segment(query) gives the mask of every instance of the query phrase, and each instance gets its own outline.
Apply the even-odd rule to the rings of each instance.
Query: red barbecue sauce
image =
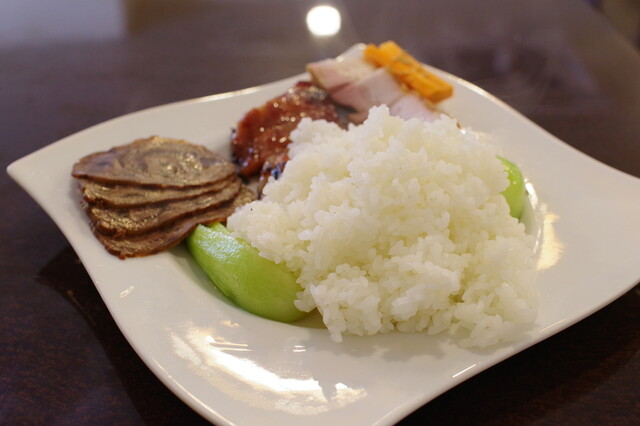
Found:
[[[262,106],[249,111],[238,124],[232,137],[232,149],[234,158],[240,167],[240,174],[245,177],[252,177],[260,172],[266,160],[270,158],[283,157],[286,153],[287,147],[290,142],[289,135],[296,127],[302,118],[321,119],[333,122],[339,122],[339,116],[326,91],[310,82],[302,81],[297,83],[284,94],[272,99]]]

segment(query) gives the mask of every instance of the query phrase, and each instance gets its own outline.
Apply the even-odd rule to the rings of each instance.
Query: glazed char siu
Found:
[[[302,118],[323,119],[332,122],[339,122],[339,116],[327,93],[322,89],[310,82],[299,82],[284,94],[269,101],[261,107],[251,109],[238,124],[232,137],[232,149],[234,158],[240,168],[240,174],[245,177],[250,177],[259,173],[264,163],[269,157],[278,155],[286,151],[290,142],[289,135],[296,127]]]
[[[283,151],[283,152],[269,156],[265,161],[261,170],[256,192],[261,196],[263,188],[271,177],[278,179],[282,174],[289,159],[287,150]]]

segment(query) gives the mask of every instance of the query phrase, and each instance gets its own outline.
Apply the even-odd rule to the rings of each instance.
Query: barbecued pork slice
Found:
[[[284,94],[268,101],[261,107],[250,110],[237,125],[232,138],[232,150],[234,158],[240,167],[240,174],[245,177],[250,177],[259,173],[266,158],[285,152],[290,141],[289,136],[303,118],[322,119],[333,122],[339,122],[339,116],[326,91],[312,83],[301,81],[291,88]]]
[[[329,58],[308,64],[306,68],[315,83],[329,92],[332,93],[343,86],[357,81],[374,72],[375,66],[361,58]]]
[[[372,73],[352,83],[350,83],[331,94],[331,98],[338,103],[352,108],[359,112],[367,112],[371,107],[384,104],[391,105],[405,93],[395,79],[383,68],[379,68]]]

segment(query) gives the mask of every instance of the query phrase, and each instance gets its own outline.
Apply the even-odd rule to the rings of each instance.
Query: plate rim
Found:
[[[51,206],[41,203],[35,194],[27,188],[23,168],[31,161],[44,155],[54,148],[67,144],[72,144],[75,139],[124,119],[134,119],[140,115],[188,105],[209,103],[239,96],[262,92],[270,88],[275,88],[307,74],[303,73],[272,82],[237,90],[154,106],[112,118],[60,139],[14,161],[7,166],[7,172],[45,211],[63,233],[70,244],[84,263],[81,247],[56,218],[56,214],[50,211]],[[433,397],[441,394],[476,374],[573,325],[620,297],[637,283],[632,281],[627,285],[620,286],[619,290],[605,298],[599,303],[586,308],[578,315],[570,319],[546,328],[544,333],[540,332],[536,337],[521,344],[500,356],[492,358],[492,362],[485,363],[483,367],[461,375]],[[472,91],[479,96],[495,104],[513,118],[523,121],[565,148],[569,148],[572,153],[601,167],[616,178],[631,178],[627,184],[640,188],[640,178],[619,170],[586,154],[556,137],[527,118],[509,105],[482,89],[458,77],[431,67],[432,69]],[[204,417],[213,420],[231,424],[232,420],[195,400],[186,389],[180,390],[181,385],[144,350],[140,349],[137,342],[126,331],[127,327],[122,322],[122,317],[112,315],[119,328],[133,349],[158,378],[189,406]],[[383,420],[396,422],[433,398],[425,399],[420,395],[413,401],[408,401],[403,405],[389,411]],[[104,295],[101,286],[97,285],[97,279],[89,268],[85,267],[101,297],[112,314],[112,309]]]

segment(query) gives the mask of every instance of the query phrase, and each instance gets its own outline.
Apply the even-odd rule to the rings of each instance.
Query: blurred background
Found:
[[[155,0],[0,0],[0,160],[3,168],[16,159],[92,125],[147,107],[260,85],[301,73],[308,62],[336,55],[358,42],[378,43],[393,39],[419,59],[471,82],[493,94],[571,146],[624,172],[640,177],[640,83],[640,0]],[[205,424],[202,419],[167,390],[139,359],[117,327],[72,248],[47,214],[4,173],[0,178],[0,190],[5,206],[0,216],[0,424]],[[422,424],[425,418],[435,424],[636,424],[640,411],[638,392],[640,290],[636,287],[618,300],[582,322],[471,379],[421,408],[406,424]]]
[[[564,140],[581,148],[575,133],[565,131],[567,120],[586,126],[584,136],[607,138],[612,129],[592,129],[593,122],[613,113],[608,107],[607,97],[631,95],[623,91],[625,68],[615,78],[594,54],[615,56],[614,52],[601,50],[614,39],[621,49],[640,48],[640,0],[579,0],[572,2],[549,0],[489,0],[478,2],[455,0],[404,0],[380,2],[374,7],[366,0],[293,0],[128,0],[76,1],[3,0],[0,4],[0,70],[2,127],[29,117],[43,117],[55,112],[57,120],[44,120],[14,132],[15,143],[43,145],[110,118],[160,104],[259,85],[300,73],[307,62],[338,54],[357,42],[377,43],[393,39],[419,59],[482,87]],[[622,159],[613,157],[608,149],[584,146],[585,152],[629,173],[634,169]],[[322,3],[331,7],[313,15],[308,12]],[[605,19],[596,19],[584,9],[594,9]],[[632,42],[624,47],[618,39]],[[573,3],[588,5],[578,9]]]
[[[621,34],[638,47],[640,47],[640,0],[591,0],[592,5],[604,15]]]

